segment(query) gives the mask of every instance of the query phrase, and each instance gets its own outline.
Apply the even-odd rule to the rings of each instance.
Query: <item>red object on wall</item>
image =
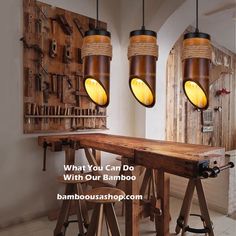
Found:
[[[217,90],[216,92],[216,96],[218,96],[230,94],[230,90],[229,92],[226,88],[222,88],[221,90]]]

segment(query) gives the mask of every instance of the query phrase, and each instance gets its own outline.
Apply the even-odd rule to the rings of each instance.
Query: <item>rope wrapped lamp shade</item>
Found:
[[[149,30],[142,29],[140,30],[135,30],[130,33],[130,44],[128,48],[128,57],[130,64],[129,86],[133,95],[139,103],[146,107],[153,107],[155,103],[155,98],[156,76],[156,63],[158,56],[158,48],[157,43],[156,32]]]
[[[183,62],[183,89],[186,96],[192,105],[198,109],[202,109],[203,110],[208,108],[209,104],[209,77],[211,60],[212,52],[210,37],[208,34],[197,32],[192,33],[188,33],[184,35],[183,48],[182,58]]]
[[[105,30],[101,29],[93,29],[95,30],[90,30],[86,32],[83,40],[82,51],[83,67],[84,83],[84,87],[88,95],[93,102],[97,105],[101,107],[107,107],[109,103],[109,90],[110,82],[109,84],[110,76],[110,62],[112,58],[112,54],[111,37],[109,32]]]

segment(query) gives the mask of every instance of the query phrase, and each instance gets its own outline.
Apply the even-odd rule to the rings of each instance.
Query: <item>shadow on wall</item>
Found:
[[[48,159],[47,166],[48,168],[46,172],[42,172],[43,154],[43,149],[38,146],[36,138],[29,137],[17,141],[14,147],[10,150],[6,147],[1,148],[1,157],[2,162],[0,168],[1,177],[0,182],[0,186],[3,186],[2,191],[0,213],[0,228],[1,228],[35,218],[46,214],[45,209],[50,209],[58,207],[58,203],[56,200],[56,193],[60,190],[60,186],[56,182],[56,177],[58,174],[59,166],[62,166],[64,162],[63,154],[48,152],[47,159]],[[15,153],[16,147],[19,152]],[[25,212],[22,215],[21,212]]]

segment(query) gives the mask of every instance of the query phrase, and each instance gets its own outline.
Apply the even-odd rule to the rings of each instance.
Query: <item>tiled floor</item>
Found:
[[[55,221],[49,223],[48,219],[45,217],[30,222],[14,226],[10,228],[0,231],[0,236],[53,236],[53,230],[55,225]],[[212,222],[213,220],[215,236],[236,236],[236,221],[228,217],[218,213],[211,211],[210,213]],[[172,218],[171,227],[172,234],[174,231],[176,218],[177,218],[182,201],[178,199],[171,198],[171,214]],[[154,230],[154,224],[147,219],[141,220],[141,225],[140,229],[141,231],[140,235],[155,235]],[[77,228],[77,224],[71,224],[67,232],[66,236],[76,236],[78,233]],[[202,227],[201,223],[198,218],[190,219],[191,221],[191,226],[196,227],[194,226]],[[122,235],[124,235],[124,218],[119,216],[119,222],[121,227]],[[192,213],[198,213],[198,206],[193,205],[192,209]],[[193,234],[187,234],[190,235],[195,235]]]

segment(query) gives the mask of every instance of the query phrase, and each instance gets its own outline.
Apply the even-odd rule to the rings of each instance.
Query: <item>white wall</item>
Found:
[[[157,74],[156,93],[157,99],[155,107],[151,109],[146,109],[146,137],[149,138],[164,140],[165,138],[166,116],[166,65],[168,56],[171,49],[179,37],[189,25],[193,22],[194,12],[194,0],[187,0],[170,16],[160,28],[155,28],[156,22],[158,18],[158,14],[152,19],[151,26],[158,31],[159,55],[157,66]]]
[[[37,144],[37,135],[24,135],[22,126],[23,122],[23,105],[22,50],[22,45],[19,40],[22,36],[22,0],[2,0],[0,3],[0,22],[1,34],[0,43],[1,59],[0,68],[1,74],[0,79],[1,83],[0,88],[0,102],[1,114],[0,131],[1,135],[0,142],[1,163],[0,168],[0,187],[1,191],[0,202],[0,227],[19,222],[43,214],[48,210],[55,207],[57,203],[55,199],[58,188],[55,177],[60,170],[64,161],[64,153],[52,153],[48,152],[48,172],[42,172],[42,160],[43,150]],[[118,1],[107,1],[102,2],[106,5],[101,5],[100,19],[108,22],[108,29],[112,32],[113,55],[111,70],[111,102],[108,109],[108,121],[109,133],[129,135],[133,135],[133,114],[132,110],[133,104],[126,83],[126,76],[122,69],[122,61],[124,57],[121,53],[119,39],[119,6]],[[44,2],[89,16],[95,16],[95,0],[42,0]]]

